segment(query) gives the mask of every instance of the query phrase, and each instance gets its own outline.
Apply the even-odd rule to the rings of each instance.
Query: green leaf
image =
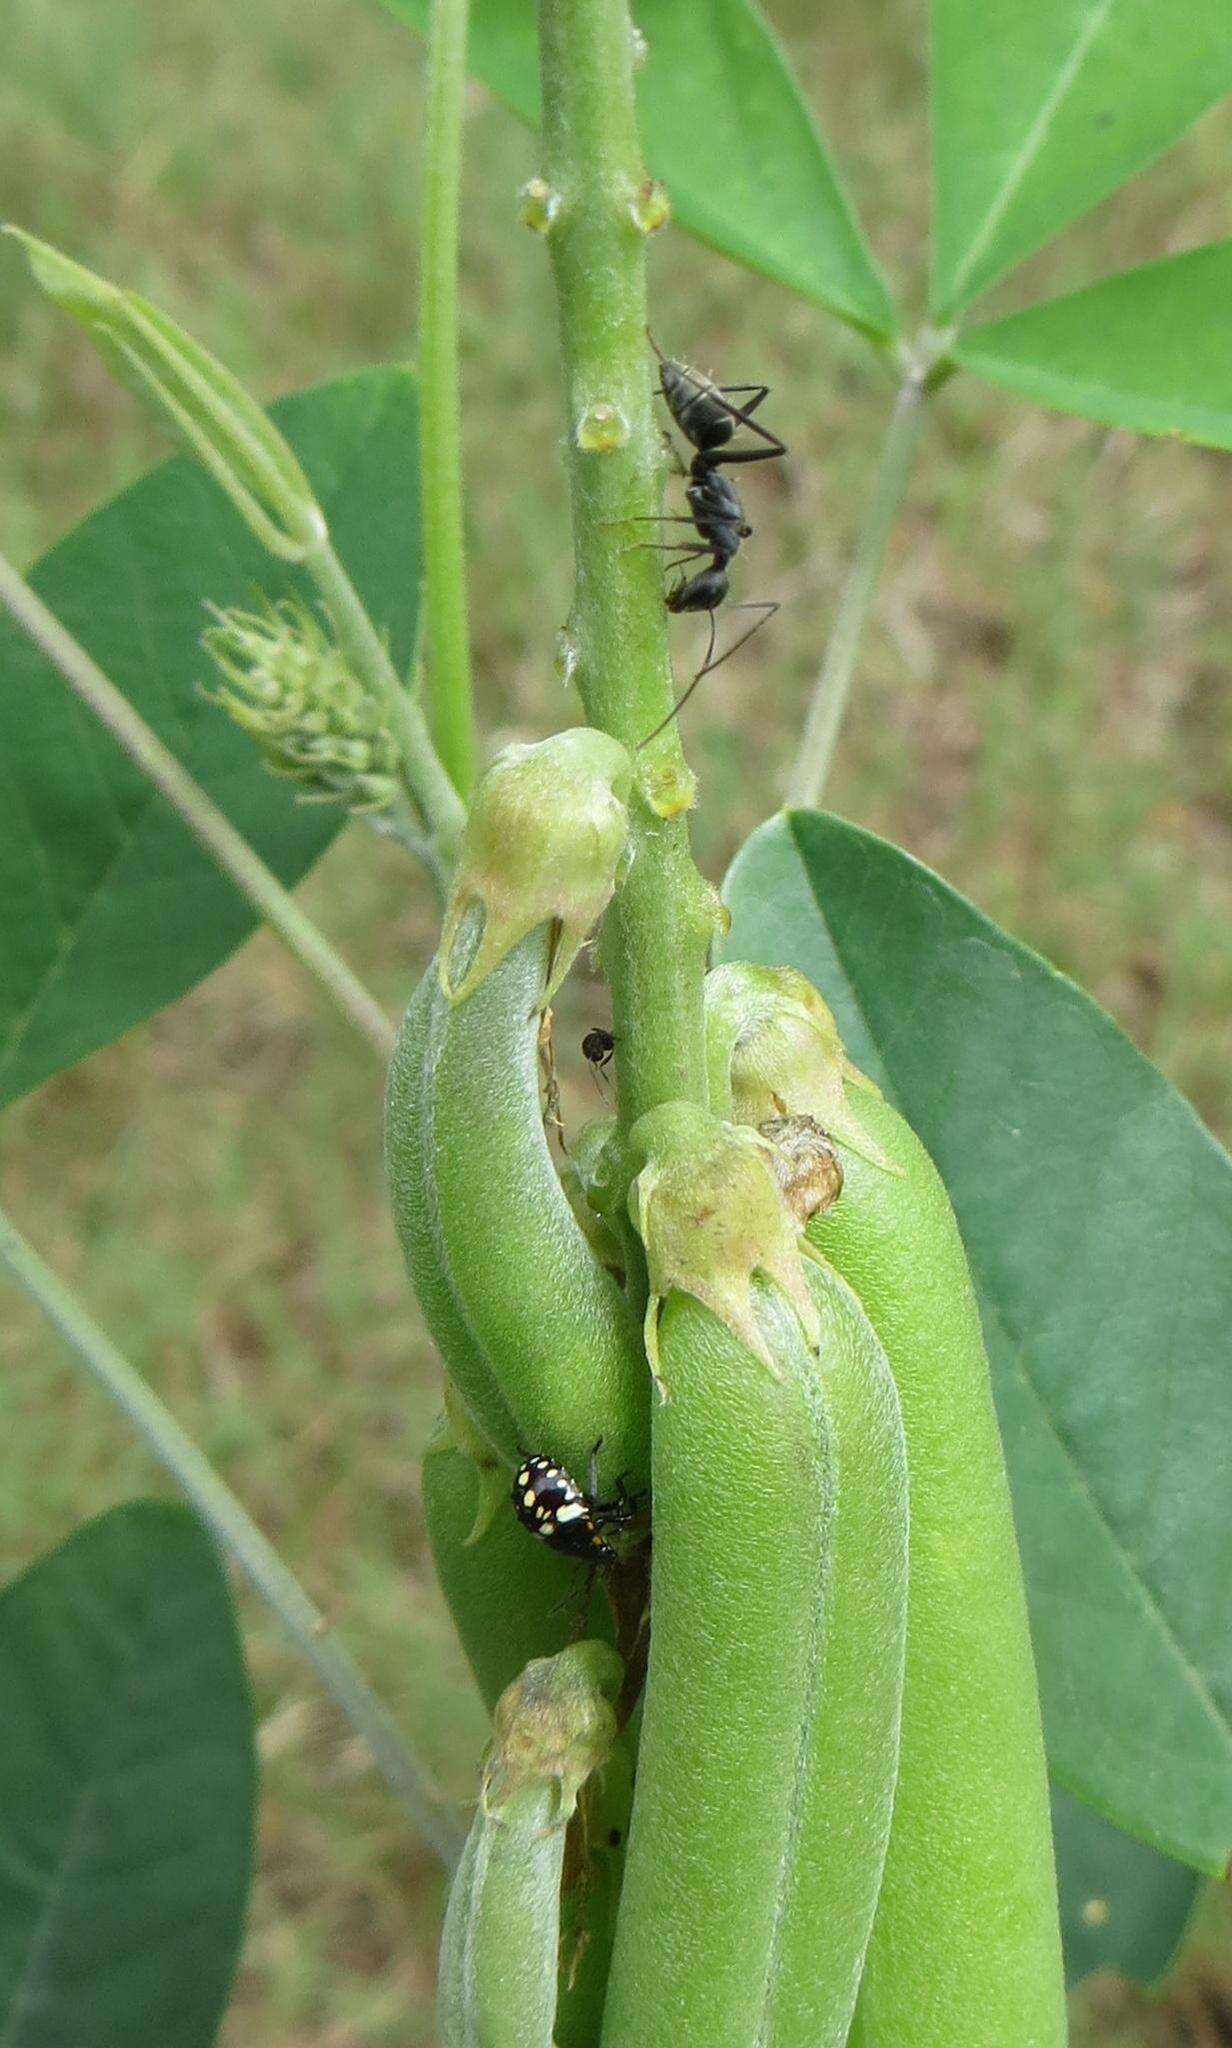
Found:
[[[816,301],[873,336],[889,337],[897,326],[889,293],[857,226],[828,153],[770,28],[751,0],[641,0],[634,12],[649,49],[637,76],[640,124],[647,165],[668,189],[675,221],[718,251]],[[469,68],[522,118],[535,125],[540,110],[534,7],[529,0],[473,0],[470,29]],[[426,29],[430,0],[383,0],[388,9],[421,33]]]
[[[952,351],[956,359],[990,381],[1044,405],[1148,434],[1169,435],[1215,447],[1232,448],[1232,240],[1146,265],[967,332]]]
[[[761,826],[735,860],[725,887],[734,922],[722,956],[796,966],[833,1004],[851,1058],[882,1085],[931,1150],[956,1207],[980,1299],[1022,1547],[1050,1761],[1059,1779],[1133,1834],[1211,1874],[1223,1874],[1232,1846],[1232,1633],[1227,1626],[1227,1589],[1232,1580],[1232,1493],[1227,1482],[1232,1400],[1227,1344],[1232,1321],[1232,1163],[1173,1089],[1083,992],[993,925],[921,864],[879,839],[825,814],[794,811]]]
[[[9,619],[0,615],[0,1105],[112,1040],[188,991],[224,960],[255,928],[252,909],[44,658]],[[298,570],[271,559],[214,484],[185,457],[156,469],[73,531],[30,574],[35,588],[286,884],[294,885],[331,841],[344,819],[333,806],[296,804],[291,786],[268,775],[253,744],[197,687],[211,672],[200,646],[204,601],[247,606],[259,587],[272,598],[313,595]],[[336,546],[401,666],[410,659],[418,594],[417,414],[413,378],[403,369],[366,370],[287,400],[272,409],[326,509]]]
[[[1146,0],[934,0],[932,103],[934,215],[932,303],[935,319],[947,320],[1003,274],[1154,160],[1206,110],[1232,91],[1232,46],[1226,0],[1186,0],[1182,10]]]
[[[196,1517],[179,1505],[136,1502],[102,1514],[0,1594],[0,2032],[7,2048],[209,2048],[227,2001],[242,1932],[252,1861],[256,1777],[251,1699],[226,1579],[212,1544]]]
[[[1071,1985],[1101,1970],[1114,1970],[1140,1984],[1150,1986],[1168,1971],[1180,1946],[1193,1909],[1200,1881],[1192,1870],[1125,1834],[1054,1784],[1052,1806],[1067,1984]]]

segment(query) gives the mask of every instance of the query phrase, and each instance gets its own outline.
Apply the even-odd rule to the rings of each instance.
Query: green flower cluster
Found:
[[[297,780],[301,801],[337,801],[353,812],[370,814],[386,810],[400,794],[399,752],[384,709],[357,677],[316,618],[301,604],[289,599],[260,613],[212,607],[216,621],[201,638],[223,680],[220,687],[203,691],[253,737],[270,772]]]

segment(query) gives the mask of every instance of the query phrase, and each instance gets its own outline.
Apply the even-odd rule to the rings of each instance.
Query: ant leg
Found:
[[[707,545],[694,545],[687,543],[662,543],[644,542],[632,544],[621,552],[648,551],[672,552],[681,556],[681,562],[675,566],[683,566],[683,562],[712,554],[712,548]]]
[[[593,1503],[597,1490],[597,1464],[598,1454],[603,1442],[602,1435],[596,1441],[589,1454],[588,1465],[588,1490],[590,1501]]]
[[[757,611],[760,615],[753,625],[730,645],[717,660],[708,663],[699,674],[713,672],[743,646],[780,608],[779,601],[759,601],[734,605],[730,609],[747,609]]]
[[[709,395],[739,424],[745,425],[765,445],[757,449],[732,450],[726,446],[713,451],[719,465],[730,463],[774,459],[787,453],[786,443],[752,416],[770,393],[770,386],[733,386],[715,387]],[[738,392],[752,390],[754,397],[743,407],[731,403],[725,394]]]
[[[715,614],[712,610],[709,615],[710,626],[708,647],[706,659],[673,707],[657,726],[638,743],[638,752],[656,738],[678,715],[693,693],[701,679],[708,672],[714,647],[716,630]]]
[[[770,394],[771,386],[764,384],[732,384],[718,387],[721,395],[727,397],[749,392],[754,394],[739,410],[740,416],[747,420],[754,414]]]

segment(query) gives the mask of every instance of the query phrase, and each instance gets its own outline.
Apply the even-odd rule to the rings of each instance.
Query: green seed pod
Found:
[[[838,1201],[809,1224],[809,1237],[855,1288],[883,1344],[900,1393],[911,1486],[909,1617],[898,1795],[884,1881],[852,2043],[873,2048],[1061,2048],[1066,2032],[1046,1771],[1021,1571],[978,1311],[957,1224],[936,1168],[906,1123],[866,1086],[847,1099],[860,1128],[856,1142],[831,1125],[843,1156],[844,1184]],[[775,1086],[789,1111],[808,1107],[841,1079],[845,1064],[836,1036],[827,1053],[801,1039],[799,1069],[779,1065]],[[756,1018],[750,1017],[731,1064],[737,1102],[759,1062]],[[759,1005],[772,995],[776,970],[726,968],[725,1004],[741,974],[753,979]],[[794,1018],[802,978],[783,970],[780,978]],[[721,1090],[723,1076],[712,1059],[711,1084]]]
[[[442,2048],[552,2048],[557,1997],[561,1889],[567,1825],[583,1784],[609,1757],[617,1734],[613,1702],[624,1674],[620,1659],[607,1644],[584,1641],[554,1657],[532,1662],[499,1699],[477,1812],[450,1893],[442,1937],[438,2013]]]
[[[776,1375],[698,1300],[675,1293],[664,1308],[659,1342],[672,1399],[655,1412],[652,1638],[629,1848],[602,2038],[609,2048],[839,2048],[846,2041],[885,1855],[895,1781],[907,1572],[907,1502],[904,1452],[893,1382],[872,1330],[849,1289],[825,1267],[808,1267],[820,1350],[806,1344],[797,1314],[775,1287],[756,1282],[755,1308]]]
[[[386,1112],[386,1148],[395,1222],[407,1267],[428,1331],[441,1356],[449,1381],[475,1424],[495,1449],[511,1461],[518,1449],[518,1429],[487,1356],[458,1299],[447,1269],[440,1223],[433,1154],[434,1108],[432,1077],[440,1033],[448,1018],[433,962],[415,990],[401,1026],[388,1082]]]
[[[474,1461],[456,1448],[429,1446],[422,1465],[422,1498],[435,1569],[486,1706],[491,1710],[504,1690],[531,1659],[557,1654],[576,1636],[579,1620],[577,1569],[572,1562],[531,1539],[508,1507],[508,1473],[502,1472],[500,1509],[476,1538],[474,1532],[480,1490]],[[591,1594],[588,1623],[593,1634],[610,1634],[610,1616],[597,1588]]]
[[[546,923],[514,946],[463,1001],[450,1002],[432,969],[408,1009],[391,1069],[387,1101],[387,1158],[395,1218],[408,1266],[431,1329],[471,1414],[500,1451],[511,1460],[520,1449],[549,1452],[583,1478],[592,1446],[603,1437],[599,1480],[606,1491],[624,1474],[634,1490],[644,1484],[648,1467],[649,1391],[637,1320],[616,1283],[588,1245],[551,1161],[540,1102],[537,1037],[555,947]]]

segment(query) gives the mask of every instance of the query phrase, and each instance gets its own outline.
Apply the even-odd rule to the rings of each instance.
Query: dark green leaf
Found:
[[[12,1099],[177,999],[221,963],[254,929],[253,911],[54,670],[7,617],[0,616],[0,1103]],[[339,829],[341,814],[333,806],[303,805],[262,767],[253,743],[196,688],[209,669],[199,645],[204,601],[249,605],[258,587],[275,599],[298,590],[311,604],[312,592],[296,573],[264,553],[218,489],[187,458],[160,466],[73,531],[30,574],[34,587],[288,886],[304,874]],[[272,408],[319,494],[340,553],[401,665],[410,657],[418,592],[417,417],[414,384],[406,370],[390,368],[359,372]]]
[[[112,1510],[90,1523],[0,1594],[0,2032],[7,2048],[209,2048],[227,2001],[242,1932],[252,1861],[256,1779],[251,1700],[227,1584],[213,1546],[197,1518],[179,1505],[138,1502]]]
[[[1134,1834],[1208,1872],[1223,1874],[1232,1845],[1232,1634],[1226,1620],[1232,1569],[1232,1375],[1227,1367],[1232,1308],[1232,1164],[1185,1103],[1087,996],[897,848],[825,814],[796,811],[760,827],[736,859],[725,887],[734,922],[723,956],[795,965],[832,1003],[853,1059],[884,1087],[933,1153],[957,1210],[981,1302],[1022,1547],[1050,1758],[1058,1777]]]
[[[642,138],[648,167],[667,187],[676,221],[718,251],[828,307],[851,324],[883,337],[894,333],[895,315],[886,287],[862,238],[821,137],[769,27],[751,0],[641,0],[634,10],[649,49],[637,79]],[[469,67],[524,120],[538,122],[539,94],[534,8],[530,0],[475,0],[471,17]],[[388,9],[422,33],[427,24],[429,0],[383,0]]]
[[[1052,1805],[1067,1983],[1071,1985],[1100,1970],[1113,1970],[1147,1987],[1163,1976],[1176,1956],[1195,1902],[1199,1881],[1194,1871],[1125,1834],[1062,1789],[1053,1786]]]
[[[953,351],[957,359],[989,380],[1044,405],[1148,434],[1170,435],[1211,446],[1232,449],[1232,240],[1126,272],[994,323],[970,329]]]
[[[1182,9],[1142,0],[934,0],[933,106],[934,204],[933,301],[935,318],[948,319],[999,277],[1150,163],[1210,107],[1232,91],[1232,45],[1226,0],[1186,0]]]

